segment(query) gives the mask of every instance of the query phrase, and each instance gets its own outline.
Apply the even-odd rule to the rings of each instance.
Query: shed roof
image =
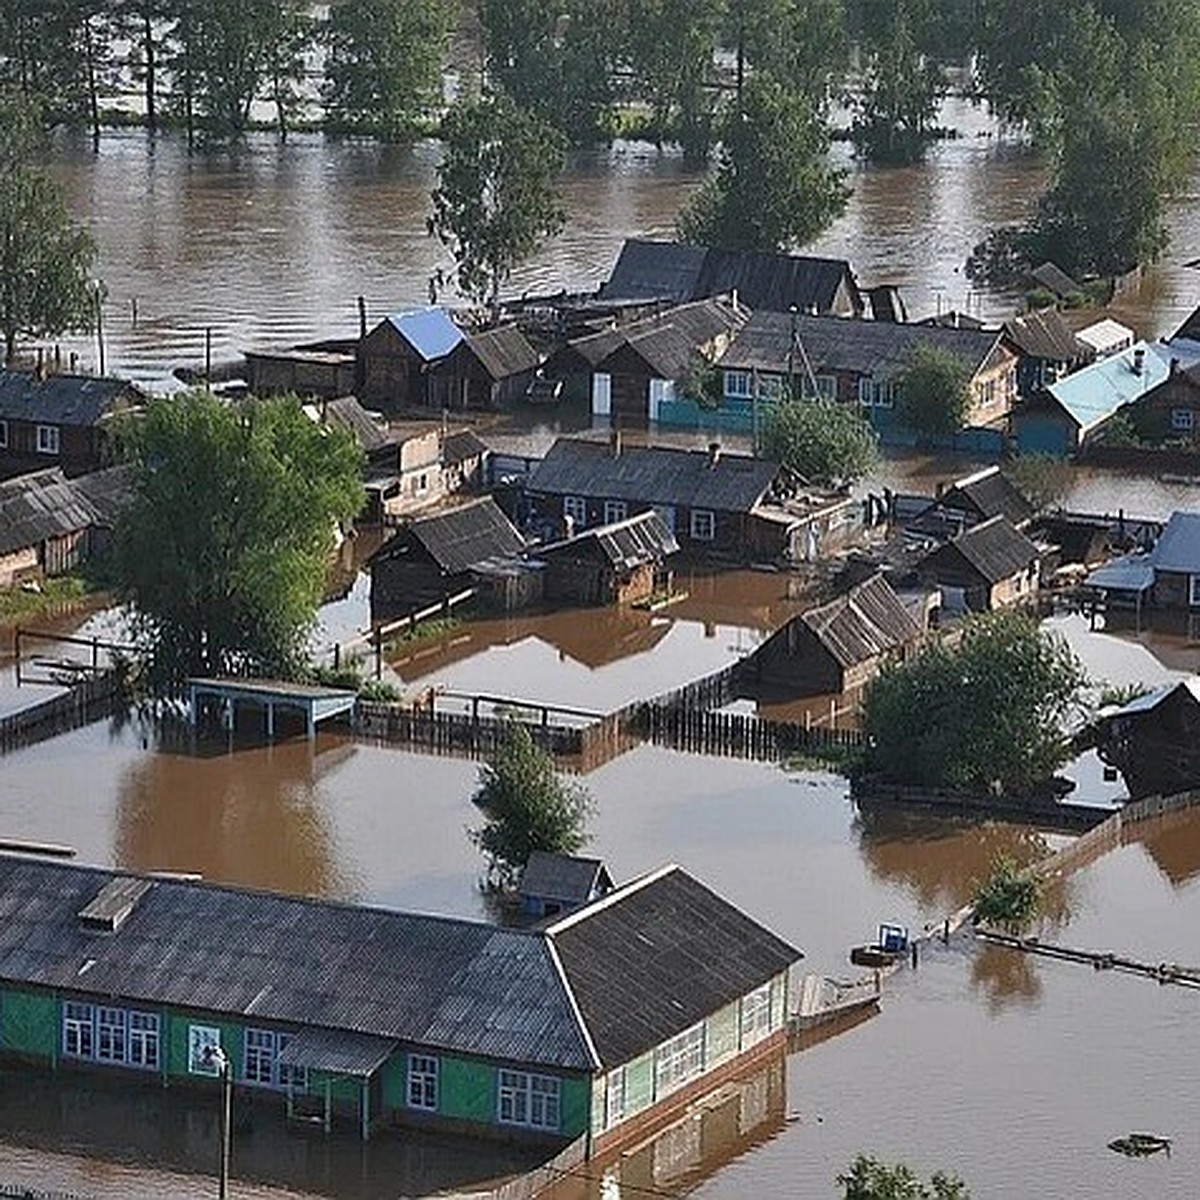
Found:
[[[1081,292],[1081,285],[1054,263],[1047,261],[1030,271],[1029,276],[1036,284],[1048,290],[1060,299]]]
[[[1160,571],[1193,574],[1200,574],[1200,513],[1177,511],[1172,513],[1152,552],[1153,569]]]
[[[614,568],[627,569],[659,561],[680,550],[677,541],[659,513],[650,509],[623,520],[587,529],[570,538],[538,549],[537,556],[553,557],[558,553],[588,542],[593,543]]]
[[[997,465],[993,465],[957,481],[943,492],[937,503],[945,507],[965,509],[981,520],[1003,514],[1014,526],[1019,527],[1035,515],[1034,508]]]
[[[830,654],[846,669],[913,643],[921,636],[921,630],[882,574],[877,574],[826,604],[793,618],[806,625]]]
[[[445,464],[458,464],[486,453],[488,447],[472,430],[466,429],[449,433],[441,441],[441,461]]]
[[[138,398],[140,394],[133,384],[118,379],[59,374],[40,379],[32,372],[5,369],[0,371],[0,419],[40,422],[64,426],[88,427],[93,425],[121,402]]]
[[[552,853],[540,850],[532,852],[523,871],[520,888],[521,895],[542,897],[580,905],[589,900],[592,896],[612,889],[612,881],[602,859]]]
[[[1009,340],[1025,355],[1050,362],[1074,362],[1078,360],[1091,360],[1095,355],[1095,347],[1082,342],[1064,319],[1057,308],[1047,308],[1011,318],[1004,327]]]
[[[459,574],[467,570],[473,563],[500,555],[514,555],[525,548],[525,540],[491,497],[483,497],[461,506],[414,519],[397,537],[403,537],[405,533],[416,539],[446,574]],[[377,551],[377,556],[386,558],[391,542]]]
[[[354,396],[345,396],[326,400],[318,401],[305,406],[308,413],[320,424],[346,430],[351,434],[364,452],[369,453],[382,448],[393,441],[387,430],[378,423]]]
[[[67,480],[60,469],[55,467],[0,482],[0,553],[8,553],[39,545],[49,539],[84,530],[94,525],[108,523],[86,493]]]
[[[959,556],[989,583],[994,585],[1026,569],[1039,560],[1039,552],[1036,545],[1002,516],[996,516],[966,530],[951,541],[931,552],[925,561],[934,566],[952,557]]]
[[[1135,593],[1148,591],[1154,585],[1154,567],[1152,555],[1141,552],[1120,556],[1091,571],[1086,578],[1086,585],[1100,589]]]
[[[480,364],[493,380],[498,381],[534,371],[540,362],[538,353],[529,342],[516,324],[511,324],[483,331],[464,334],[463,343],[475,356]]]
[[[604,1067],[610,1068],[632,1060],[783,973],[803,954],[679,868],[672,865],[633,882],[548,927],[547,932],[558,953],[566,979]]]
[[[463,340],[464,334],[445,309],[432,307],[390,315],[387,320],[409,343],[427,363],[445,357]]]
[[[802,371],[805,354],[816,373],[836,371],[882,379],[891,378],[906,365],[909,353],[918,345],[931,345],[955,355],[972,375],[982,369],[1003,336],[999,331],[810,316],[776,311],[755,311],[720,360],[722,367],[784,374],[791,365],[796,372]]]
[[[1075,326],[1077,338],[1100,355],[1110,355],[1133,345],[1136,336],[1133,330],[1111,318],[1107,317],[1098,320],[1091,320]]]
[[[662,447],[628,447],[615,453],[604,443],[559,437],[525,483],[529,492],[562,496],[573,495],[599,499],[622,499],[631,504],[695,507],[720,511],[749,512],[770,490],[782,470],[778,464],[746,456],[720,453],[714,462],[710,453]]]

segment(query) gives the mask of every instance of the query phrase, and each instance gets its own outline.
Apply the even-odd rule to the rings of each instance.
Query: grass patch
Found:
[[[449,634],[463,624],[462,619],[455,616],[426,619],[402,633],[388,639],[384,644],[384,652],[390,654],[395,653],[416,643],[440,637]]]
[[[43,615],[80,601],[89,594],[90,589],[83,579],[72,575],[39,581],[39,591],[33,591],[18,587],[0,589],[0,622],[6,623]]]
[[[813,771],[830,772],[851,778],[860,770],[862,761],[862,747],[839,745],[831,745],[823,747],[813,747],[803,752],[791,755],[782,765],[784,770],[790,773],[809,772]]]

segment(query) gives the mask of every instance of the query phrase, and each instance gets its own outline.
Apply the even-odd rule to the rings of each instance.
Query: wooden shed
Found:
[[[440,408],[447,406],[449,392],[444,380],[434,374],[434,368],[448,357],[462,342],[464,334],[446,310],[437,307],[389,315],[359,341],[357,370],[360,381],[360,398],[370,404],[395,409],[418,407]]]
[[[1001,514],[970,528],[930,553],[917,567],[922,581],[941,587],[947,609],[981,612],[1034,601],[1038,590],[1040,549]]]
[[[523,398],[539,364],[539,356],[515,323],[479,332],[468,332],[448,356],[435,364],[430,369],[446,407],[453,409],[491,409]]]

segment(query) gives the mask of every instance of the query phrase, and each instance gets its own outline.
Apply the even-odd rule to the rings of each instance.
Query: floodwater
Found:
[[[190,155],[173,134],[150,139],[140,130],[106,131],[96,155],[85,140],[61,142],[55,166],[77,215],[92,230],[100,250],[96,270],[106,289],[104,332],[108,369],[162,385],[176,364],[201,365],[209,329],[214,362],[234,360],[246,346],[288,343],[317,336],[352,335],[357,329],[356,297],[366,297],[371,321],[398,308],[428,303],[430,276],[452,266],[447,252],[424,231],[439,150],[433,142],[393,148],[363,141],[297,134],[281,145],[271,134],[254,134],[239,148]],[[941,122],[961,135],[938,143],[921,166],[883,169],[856,166],[843,145],[834,152],[849,169],[853,194],[846,212],[810,251],[850,258],[863,284],[899,284],[913,316],[954,308],[998,319],[1012,310],[1012,299],[973,292],[962,269],[972,247],[993,226],[1021,218],[1035,199],[1044,176],[1025,146],[1004,140],[984,112],[959,98],[949,98]],[[619,143],[607,151],[576,155],[562,185],[568,217],[566,229],[513,275],[508,291],[515,295],[592,287],[605,277],[625,236],[666,236],[701,176],[678,157],[641,143]],[[1200,299],[1200,278],[1180,265],[1200,253],[1200,197],[1194,187],[1171,209],[1172,247],[1124,312],[1150,337],[1172,330]],[[95,338],[63,343],[91,366],[99,358]]]

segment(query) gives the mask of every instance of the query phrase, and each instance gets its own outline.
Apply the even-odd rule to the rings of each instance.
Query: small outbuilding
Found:
[[[462,339],[446,357],[432,366],[431,377],[445,407],[451,409],[493,409],[522,398],[533,379],[540,360],[538,354],[515,323],[477,332],[465,332]]]
[[[918,566],[918,573],[923,582],[939,587],[943,594],[944,606],[951,611],[983,612],[1030,602],[1036,599],[1039,578],[1040,550],[1026,535],[1017,529],[1001,514],[968,529],[927,555]]]
[[[598,859],[535,850],[530,855],[522,874],[519,895],[523,912],[529,916],[541,918],[567,914],[609,894],[615,885],[602,860]]]
[[[1124,778],[1132,799],[1154,794],[1169,795],[1194,789],[1200,779],[1200,678],[1192,677],[1161,687],[1135,699],[1103,718],[1098,748],[1101,759],[1119,770]]]
[[[438,409],[446,406],[450,391],[445,379],[436,374],[435,368],[446,360],[464,339],[464,333],[444,308],[428,308],[390,315],[359,341],[357,366],[361,398],[370,404],[393,409],[424,407]]]

